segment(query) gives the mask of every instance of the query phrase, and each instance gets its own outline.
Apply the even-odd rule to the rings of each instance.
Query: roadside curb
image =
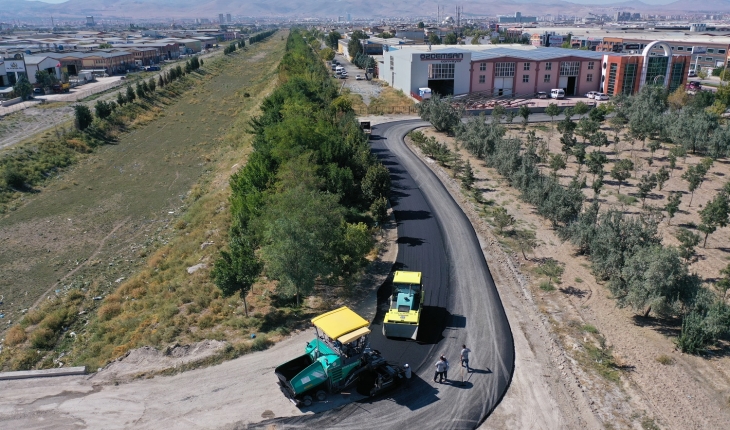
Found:
[[[4,372],[0,372],[0,381],[5,380],[10,380],[25,379],[45,377],[69,376],[82,375],[86,375],[86,369],[83,365],[79,367],[61,368],[40,370],[20,371]]]

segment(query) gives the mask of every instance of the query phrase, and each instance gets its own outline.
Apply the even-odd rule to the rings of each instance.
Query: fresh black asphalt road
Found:
[[[290,428],[471,429],[482,423],[501,400],[509,386],[514,368],[514,345],[510,327],[476,235],[468,219],[433,172],[405,145],[403,138],[410,130],[427,124],[419,120],[408,120],[374,126],[371,140],[372,150],[390,171],[393,186],[391,201],[398,226],[398,256],[394,270],[422,271],[425,299],[418,341],[384,339],[381,323],[391,286],[387,283],[381,287],[378,303],[379,311],[372,324],[371,346],[380,351],[387,360],[402,364],[409,363],[414,370],[414,377],[408,386],[375,398],[350,403],[338,408],[314,415],[268,420],[257,425]],[[432,382],[435,362],[442,353],[451,361],[448,383],[436,384]],[[470,365],[475,371],[463,373],[459,360],[461,346],[464,342],[472,351]]]

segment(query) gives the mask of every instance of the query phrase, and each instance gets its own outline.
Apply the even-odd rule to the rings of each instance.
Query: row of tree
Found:
[[[261,273],[277,281],[277,295],[282,298],[295,298],[298,306],[301,297],[311,294],[317,282],[328,287],[346,285],[365,263],[365,256],[372,246],[372,235],[366,221],[383,216],[390,185],[389,173],[370,153],[367,138],[361,130],[348,100],[339,96],[326,68],[308,41],[308,33],[294,28],[287,41],[286,52],[279,66],[279,85],[262,103],[260,116],[251,122],[253,149],[245,165],[231,179],[231,212],[232,220],[228,250],[221,253],[212,273],[215,282],[227,296],[240,292],[246,306],[246,295]]]

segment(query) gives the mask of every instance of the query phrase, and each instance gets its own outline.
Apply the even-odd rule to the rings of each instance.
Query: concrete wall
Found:
[[[516,64],[515,77],[516,75],[514,93],[519,95],[530,94],[534,92],[536,63],[527,61],[518,61]],[[525,83],[523,80],[523,75],[527,75],[529,80]],[[529,64],[529,70],[524,70],[525,64]]]
[[[582,60],[578,78],[576,85],[576,95],[582,95],[590,91],[600,91],[600,86],[602,61],[598,60]],[[588,74],[592,74],[592,81],[588,82]],[[593,64],[593,70],[589,69],[591,61]]]

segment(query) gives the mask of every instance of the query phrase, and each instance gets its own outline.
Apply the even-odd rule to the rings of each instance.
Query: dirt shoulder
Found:
[[[483,247],[513,329],[517,358],[513,382],[504,400],[484,424],[484,428],[656,428],[722,428],[730,417],[728,405],[728,358],[724,356],[697,357],[679,353],[665,331],[654,321],[637,321],[631,311],[617,308],[604,287],[593,278],[586,259],[575,256],[571,245],[560,240],[550,224],[539,217],[497,173],[462,150],[463,159],[470,158],[482,195],[508,210],[518,226],[534,230],[540,244],[526,260],[489,223],[472,199],[464,195],[458,182],[451,177],[451,173],[428,158],[423,157],[439,175],[470,218],[483,243]],[[558,290],[548,292],[538,289],[539,277],[534,274],[535,263],[552,257],[565,265],[564,281]],[[612,355],[615,366],[601,365],[602,353]],[[453,144],[453,140],[435,132],[426,131],[441,141]],[[662,355],[669,358],[668,365],[657,361]]]

